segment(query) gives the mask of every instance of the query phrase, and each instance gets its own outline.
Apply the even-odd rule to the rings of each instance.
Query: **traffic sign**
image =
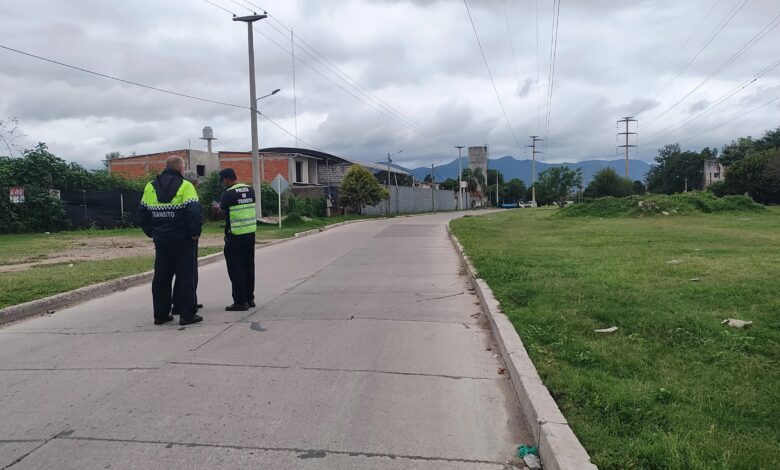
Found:
[[[289,183],[281,174],[277,174],[273,180],[271,185],[273,190],[277,192],[280,195],[286,191],[289,187]]]

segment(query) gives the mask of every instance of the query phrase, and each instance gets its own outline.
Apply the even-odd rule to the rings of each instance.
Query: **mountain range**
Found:
[[[616,160],[589,160],[572,163],[554,163],[536,162],[537,175],[546,169],[557,166],[567,166],[572,169],[582,168],[583,185],[587,185],[592,180],[595,173],[604,168],[609,167],[614,169],[622,176],[625,172],[625,160],[620,159]],[[532,179],[532,160],[518,160],[511,156],[506,156],[496,159],[489,159],[488,168],[497,169],[502,173],[505,182],[517,177],[530,186]],[[443,181],[449,178],[458,179],[458,158],[448,163],[435,167],[434,174],[436,182]],[[632,180],[644,180],[645,176],[651,165],[643,161],[629,159],[629,175]],[[430,167],[422,167],[414,169],[401,168],[412,174],[418,180],[423,181],[430,173]],[[461,164],[463,169],[468,167],[468,157],[463,157]]]

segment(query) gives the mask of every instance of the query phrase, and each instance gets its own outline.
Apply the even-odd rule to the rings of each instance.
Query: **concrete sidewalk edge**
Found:
[[[147,271],[142,273],[123,277],[87,286],[24,303],[10,306],[0,309],[0,325],[13,322],[38,315],[52,314],[57,310],[69,307],[88,300],[103,296],[148,282],[153,278],[154,271]],[[203,266],[223,259],[223,253],[215,253],[198,258],[198,265]],[[301,232],[308,235],[351,223],[374,219],[361,219],[357,220],[342,222],[311,231]],[[294,240],[301,234],[296,233],[294,237],[272,240],[261,244],[255,248],[259,249]]]
[[[543,383],[516,330],[508,318],[501,310],[498,302],[487,284],[478,274],[448,223],[447,228],[449,236],[463,263],[469,277],[473,283],[482,307],[488,318],[524,415],[538,445],[540,459],[546,470],[597,470],[596,466],[591,463],[589,455],[572,430],[546,387]]]

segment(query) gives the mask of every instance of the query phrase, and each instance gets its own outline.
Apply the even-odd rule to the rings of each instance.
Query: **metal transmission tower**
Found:
[[[625,135],[625,145],[619,145],[618,148],[625,148],[625,177],[630,179],[629,172],[629,148],[637,148],[639,145],[629,145],[629,136],[639,134],[636,132],[630,132],[629,127],[631,122],[637,122],[639,121],[631,116],[627,116],[616,122],[625,124],[625,132],[619,132],[618,135]]]
[[[535,205],[536,201],[535,196],[536,170],[535,165],[535,155],[543,152],[539,151],[536,151],[536,143],[545,139],[538,138],[540,137],[535,135],[530,137],[532,141],[531,145],[525,146],[528,148],[532,148],[532,201]]]

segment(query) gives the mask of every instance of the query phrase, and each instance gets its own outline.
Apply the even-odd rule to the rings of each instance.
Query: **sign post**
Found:
[[[289,185],[287,181],[281,174],[277,174],[272,183],[272,188],[277,192],[278,198],[278,225],[281,230],[282,224],[282,217],[281,194],[288,189]]]

